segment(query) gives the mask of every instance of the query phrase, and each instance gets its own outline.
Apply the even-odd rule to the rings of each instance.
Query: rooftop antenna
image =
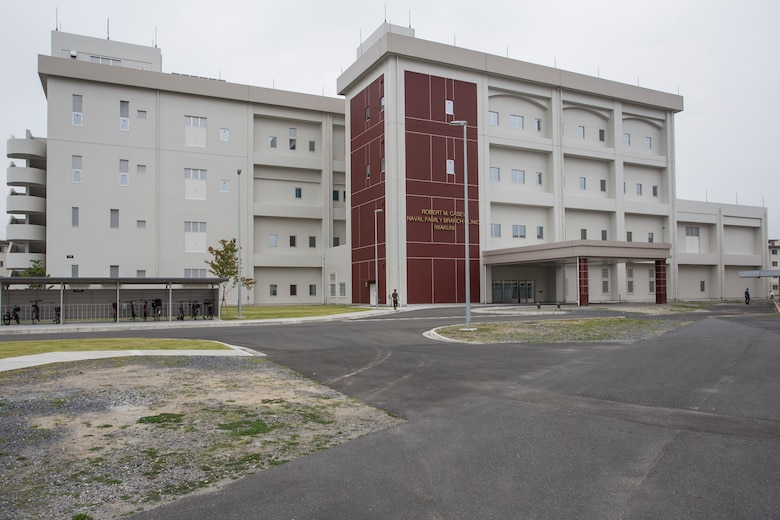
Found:
[[[157,25],[155,25],[154,36],[154,48],[157,48]]]
[[[456,41],[456,34],[453,34],[453,46],[457,46]]]
[[[384,23],[387,23],[387,5],[385,2],[384,7]]]
[[[107,18],[107,28],[106,26],[107,32],[107,40],[110,40],[110,18]]]
[[[58,12],[58,8],[55,8],[55,31],[59,31]]]
[[[411,15],[411,10],[409,10],[408,14],[409,24],[409,28],[412,28]]]

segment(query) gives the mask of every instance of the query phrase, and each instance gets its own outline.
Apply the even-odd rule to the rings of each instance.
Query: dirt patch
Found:
[[[186,494],[214,490],[235,479],[396,424],[401,420],[260,358],[136,357],[61,364],[0,374],[0,514],[4,518],[69,518],[80,512],[99,519],[119,517],[156,506]]]

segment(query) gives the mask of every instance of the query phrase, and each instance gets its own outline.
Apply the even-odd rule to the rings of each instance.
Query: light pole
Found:
[[[469,229],[469,206],[468,183],[467,148],[467,131],[468,121],[464,120],[456,120],[449,123],[453,126],[462,126],[463,130],[464,154],[464,221],[465,231],[464,235],[465,245],[465,287],[466,309],[466,326],[465,330],[471,330],[471,314],[470,291],[470,272]]]
[[[241,185],[240,180],[241,170],[238,168],[237,173],[238,180],[237,191],[238,226],[237,245],[237,277],[238,281],[237,302],[237,317],[242,319],[241,284],[242,286],[241,252],[241,211],[240,207],[241,193]]]
[[[375,243],[374,247],[375,251],[375,277],[376,293],[375,308],[378,308],[379,293],[378,262],[378,215],[383,212],[383,209],[379,208],[374,210],[375,230]]]

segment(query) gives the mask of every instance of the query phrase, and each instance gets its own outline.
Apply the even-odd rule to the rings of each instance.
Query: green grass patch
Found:
[[[291,305],[289,306],[242,306],[242,319],[248,319],[252,320],[326,316],[337,314],[361,312],[372,310],[367,307],[360,307],[348,305]],[[237,307],[233,306],[227,306],[222,308],[221,318],[224,320],[233,320],[237,319]]]
[[[462,331],[463,325],[444,327],[435,330],[438,334],[450,339],[472,343],[543,343],[578,342],[633,341],[665,333],[684,324],[684,322],[668,320],[617,318],[557,319],[473,324],[474,331]]]
[[[242,419],[230,422],[218,424],[216,428],[228,431],[233,436],[253,436],[268,433],[277,427],[272,426],[259,419]]]
[[[111,338],[99,339],[82,339],[0,342],[0,359],[28,355],[57,352],[104,351],[137,350],[221,350],[230,348],[217,342],[202,340],[189,340],[146,338]]]
[[[184,414],[162,413],[157,415],[140,417],[137,421],[137,423],[142,424],[153,424],[164,425],[177,424],[181,423],[183,418]]]

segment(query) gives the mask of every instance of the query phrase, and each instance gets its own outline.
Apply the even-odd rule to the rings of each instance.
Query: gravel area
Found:
[[[152,508],[185,495],[214,490],[238,478],[403,422],[398,419],[261,358],[197,357],[135,357],[60,364],[0,373],[0,518],[29,519],[69,519],[80,513],[95,519],[109,519]]]

